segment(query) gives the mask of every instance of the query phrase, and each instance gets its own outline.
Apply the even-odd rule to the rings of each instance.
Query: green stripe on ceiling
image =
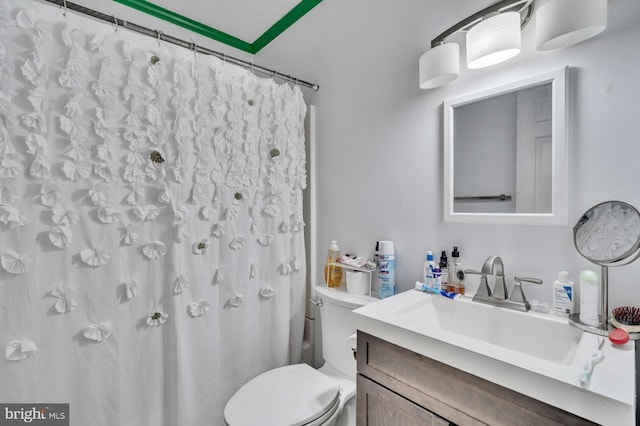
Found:
[[[317,5],[323,0],[302,0],[293,8],[252,43],[247,42],[236,37],[184,16],[164,8],[145,0],[112,0],[117,2],[191,31],[251,54],[257,53]]]
[[[115,1],[181,27],[249,53],[253,53],[252,45],[238,38],[201,23],[166,9],[144,0],[113,0]]]
[[[287,29],[308,12],[323,0],[302,0],[292,9],[257,39],[253,42],[252,46],[254,53],[258,52],[272,41],[283,32]]]

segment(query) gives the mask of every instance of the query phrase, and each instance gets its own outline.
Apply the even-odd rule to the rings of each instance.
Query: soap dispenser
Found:
[[[328,250],[326,259],[324,276],[327,286],[335,288],[340,286],[342,281],[342,268],[335,265],[340,254],[340,250],[336,240],[332,240]]]

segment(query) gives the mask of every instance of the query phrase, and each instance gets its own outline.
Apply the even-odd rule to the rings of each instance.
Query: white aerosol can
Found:
[[[379,266],[378,270],[379,284],[379,297],[382,299],[391,296],[395,294],[395,268],[394,245],[392,241],[378,241],[378,256]]]

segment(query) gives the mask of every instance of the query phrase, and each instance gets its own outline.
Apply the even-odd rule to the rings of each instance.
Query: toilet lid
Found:
[[[297,364],[283,367],[268,371],[251,380],[236,392],[226,405],[224,412],[225,422],[231,426],[278,425],[298,426],[308,424],[324,414],[336,404],[339,398],[339,384],[306,364]]]

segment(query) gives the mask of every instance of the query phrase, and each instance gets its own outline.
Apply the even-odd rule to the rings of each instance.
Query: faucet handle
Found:
[[[483,296],[490,297],[492,292],[488,284],[487,277],[487,273],[483,271],[483,272],[471,269],[464,269],[465,274],[477,275],[481,275],[480,284],[476,292],[476,296]]]
[[[540,285],[544,283],[543,282],[542,280],[537,278],[521,277],[514,276],[514,280],[518,282],[527,282],[536,284]]]
[[[526,299],[526,297],[522,289],[521,282],[527,282],[540,285],[544,282],[537,278],[519,277],[515,276],[514,279],[515,282],[513,291],[509,300],[518,303],[523,303],[529,311],[529,303]]]

